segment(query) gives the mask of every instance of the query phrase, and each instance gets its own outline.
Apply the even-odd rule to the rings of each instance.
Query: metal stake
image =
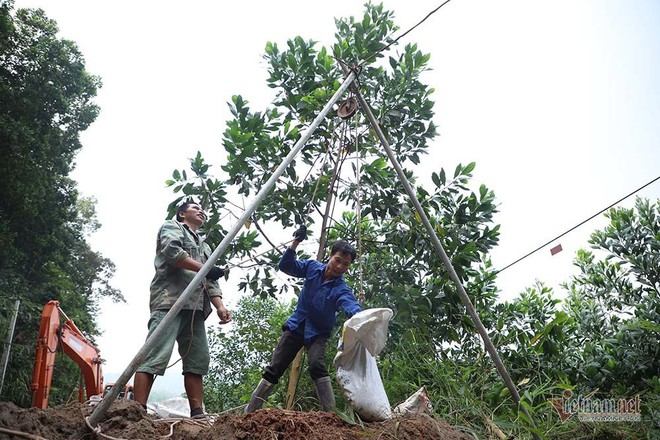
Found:
[[[368,119],[375,131],[409,197],[418,213],[435,249],[439,255],[458,291],[459,295],[479,333],[500,375],[514,398],[515,402],[528,418],[535,429],[537,428],[526,408],[520,404],[520,396],[497,351],[480,319],[447,254],[437,236],[426,214],[418,200],[414,191],[388,142],[370,108],[357,87],[353,87],[352,89]],[[346,66],[342,64],[344,74],[348,73]],[[532,433],[535,439],[540,440],[538,434]]]
[[[20,304],[20,300],[17,299],[15,302],[13,315],[9,327],[8,332],[7,345],[3,354],[2,359],[0,362],[2,365],[2,373],[0,379],[0,395],[1,395],[5,377],[6,370],[9,359],[14,332],[15,327],[19,308]]]

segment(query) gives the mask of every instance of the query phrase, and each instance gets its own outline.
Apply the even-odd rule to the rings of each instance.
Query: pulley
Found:
[[[350,97],[341,103],[337,111],[338,116],[343,119],[347,119],[351,117],[356,113],[358,106],[357,102],[354,97]]]

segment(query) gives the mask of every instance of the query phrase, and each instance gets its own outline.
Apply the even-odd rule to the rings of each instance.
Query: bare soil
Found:
[[[158,419],[146,414],[140,405],[133,401],[117,401],[108,410],[103,420],[94,432],[85,420],[94,409],[78,404],[73,404],[40,410],[35,408],[23,409],[9,403],[0,403],[0,439],[46,439],[50,440],[91,439],[161,440],[165,438],[175,440],[328,440],[396,439],[401,440],[439,439],[454,440],[467,440],[473,437],[454,429],[449,425],[426,414],[409,415],[383,422],[365,423],[347,423],[334,413],[312,412],[308,413],[269,409],[249,414],[227,414],[211,415],[201,419]]]

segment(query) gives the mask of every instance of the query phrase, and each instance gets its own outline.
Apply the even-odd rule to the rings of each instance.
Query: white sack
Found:
[[[429,415],[433,415],[433,408],[425,387],[422,387],[406,400],[395,408],[394,408],[393,412],[395,416],[401,416],[405,414],[414,414],[425,413]]]
[[[173,397],[161,402],[147,403],[147,412],[150,414],[155,414],[162,418],[188,418],[190,414],[190,408],[188,399],[181,397]]]
[[[392,309],[384,308],[363,310],[345,322],[334,363],[337,371],[337,380],[344,395],[356,413],[365,421],[381,421],[391,418],[391,408],[380,377],[375,358],[383,349],[387,340],[387,330],[389,322],[393,315]]]

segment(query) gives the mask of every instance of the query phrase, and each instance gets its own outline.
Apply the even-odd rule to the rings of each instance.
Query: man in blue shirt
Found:
[[[330,377],[325,362],[326,343],[336,323],[336,314],[340,307],[349,318],[362,309],[342,276],[356,257],[356,250],[347,242],[341,239],[333,244],[327,265],[315,260],[297,260],[296,249],[299,243],[307,238],[306,226],[302,226],[294,234],[294,241],[281,258],[279,265],[280,270],[291,276],[305,278],[304,286],[300,294],[295,311],[285,322],[280,340],[274,351],[270,365],[265,369],[262,379],[253,393],[244,412],[249,413],[261,408],[263,403],[302,347],[307,348],[309,373],[314,382],[319,400],[324,411],[329,411],[336,405]]]

